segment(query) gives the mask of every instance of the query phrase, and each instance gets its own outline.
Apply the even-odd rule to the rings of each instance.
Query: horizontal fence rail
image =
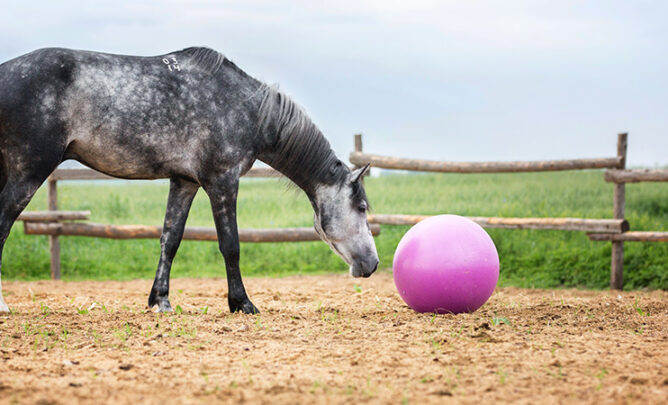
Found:
[[[605,181],[619,184],[622,183],[647,182],[668,182],[668,169],[633,169],[631,170],[606,170],[604,177]]]
[[[57,169],[49,176],[49,180],[53,181],[64,180],[122,180],[127,178],[121,178],[113,177],[89,168],[75,168],[73,169]],[[252,167],[243,177],[260,178],[282,177],[282,174],[272,168]]]
[[[56,235],[83,236],[116,239],[160,239],[162,232],[162,227],[158,226],[136,225],[118,225],[87,223],[40,223],[24,222],[25,234],[38,235]],[[239,229],[239,242],[292,242],[315,241],[322,240],[313,228],[303,228],[280,228],[258,229]],[[218,241],[216,228],[201,227],[186,227],[183,236],[183,240]],[[377,236],[380,232],[380,228],[377,224],[370,226],[373,235]]]
[[[90,211],[24,211],[18,216],[17,221],[34,222],[56,222],[68,220],[89,220],[91,213]]]
[[[618,234],[600,234],[598,233],[588,234],[589,239],[594,241],[633,242],[668,242],[668,232],[637,231],[631,231]]]
[[[449,162],[392,157],[370,154],[357,151],[351,153],[349,159],[356,166],[363,166],[367,164],[379,168],[416,171],[452,173],[498,173],[521,172],[561,171],[586,169],[621,168],[621,157],[562,160],[530,161],[486,162]]]
[[[629,225],[626,220],[614,219],[592,219],[570,218],[518,218],[496,217],[470,217],[466,217],[484,228],[525,229],[561,230],[574,231],[578,231],[602,233],[621,233],[629,230]],[[413,215],[385,214],[372,214],[367,217],[370,223],[394,225],[413,225],[431,216]]]

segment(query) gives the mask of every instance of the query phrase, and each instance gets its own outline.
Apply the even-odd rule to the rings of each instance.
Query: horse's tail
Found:
[[[2,147],[0,146],[0,193],[3,189],[7,181],[7,170],[5,157],[5,153]],[[4,140],[6,135],[4,134],[3,129],[6,126],[3,120],[2,104],[0,102],[0,145],[4,145],[5,144]]]
[[[6,144],[5,139],[7,135],[4,131],[8,127],[5,121],[5,117],[3,113],[3,102],[4,96],[2,86],[0,86],[0,192],[3,190],[6,183],[8,174],[5,156],[5,152],[2,146]],[[2,70],[3,65],[0,65],[0,75],[2,75]]]
[[[8,175],[6,161],[4,156],[4,152],[0,147],[0,193],[1,193],[5,186],[7,182]],[[0,135],[2,134],[1,129],[0,127]]]

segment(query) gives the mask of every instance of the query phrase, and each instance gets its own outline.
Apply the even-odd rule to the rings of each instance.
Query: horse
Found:
[[[259,313],[246,294],[239,267],[240,249],[236,216],[236,205],[240,177],[259,159],[284,175],[306,194],[314,210],[314,226],[321,239],[348,264],[352,277],[369,277],[376,269],[379,262],[375,244],[368,225],[366,213],[369,205],[361,179],[369,167],[352,170],[337,158],[326,138],[301,107],[281,91],[247,74],[223,54],[209,48],[194,47],[158,56],[132,56],[59,48],[43,48],[0,64],[0,267],[3,247],[13,224],[39,187],[62,161],[72,159],[103,173],[122,179],[151,179],[168,178],[170,182],[164,225],[160,241],[161,251],[154,281],[148,299],[148,306],[160,312],[172,311],[169,299],[170,269],[182,238],[187,217],[194,197],[201,186],[210,200],[221,253],[225,263],[228,287],[228,303],[231,312]],[[0,281],[0,312],[10,312],[1,294]]]

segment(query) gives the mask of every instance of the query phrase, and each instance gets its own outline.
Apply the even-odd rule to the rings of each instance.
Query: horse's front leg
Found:
[[[174,178],[170,180],[170,188],[163,229],[161,237],[161,253],[155,279],[150,293],[148,302],[149,308],[157,306],[159,312],[168,312],[172,310],[168,297],[169,293],[169,280],[172,263],[181,242],[188,214],[193,200],[200,185],[178,178]]]
[[[228,301],[231,313],[239,311],[248,314],[256,314],[260,312],[248,298],[241,276],[239,267],[240,249],[236,215],[236,205],[239,182],[238,175],[229,174],[220,177],[213,183],[204,187],[211,201],[213,215],[218,237],[219,247],[225,261],[228,286]]]

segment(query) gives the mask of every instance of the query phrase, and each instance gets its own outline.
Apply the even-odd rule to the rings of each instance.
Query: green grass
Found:
[[[433,214],[445,213],[486,216],[612,218],[612,185],[603,182],[601,171],[576,172],[481,175],[436,174],[422,175],[396,174],[367,179],[367,191],[374,213]],[[608,242],[592,242],[581,232],[488,229],[499,250],[501,262],[501,284],[528,287],[570,287],[603,288],[608,286],[611,248]],[[168,188],[167,182],[59,182],[59,208],[65,210],[92,210],[91,222],[122,224],[162,224]],[[63,279],[67,280],[152,278],[159,258],[159,240],[130,240],[122,241],[80,237],[61,237]],[[273,227],[312,226],[312,211],[304,193],[288,188],[281,180],[242,180],[238,207],[239,227]],[[345,272],[347,266],[322,242],[242,244],[242,274],[276,276],[333,272]],[[2,272],[5,279],[26,280],[47,278],[49,274],[48,240],[46,236],[23,235],[21,224],[16,224],[6,245]],[[668,289],[668,243],[625,243],[625,288],[630,289],[643,288]],[[626,212],[633,230],[668,230],[668,185],[657,183],[627,184]],[[224,276],[224,265],[216,243],[184,241],[175,260],[172,272],[173,277],[199,277]],[[389,268],[398,242],[408,227],[383,225],[381,235],[376,239],[382,267]],[[188,222],[192,226],[213,226],[209,203],[201,190],[193,205]],[[41,210],[46,208],[46,190],[40,189],[28,209]]]

